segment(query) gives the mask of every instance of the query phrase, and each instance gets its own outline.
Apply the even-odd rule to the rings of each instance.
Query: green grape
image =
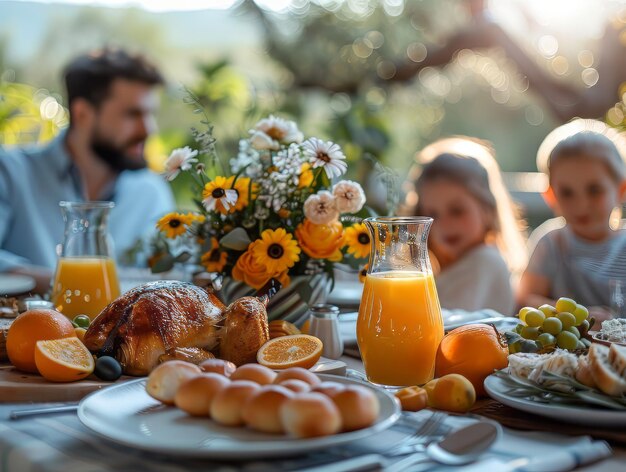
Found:
[[[585,349],[586,347],[584,343],[582,341],[578,340],[577,343],[576,349]]]
[[[570,332],[576,336],[578,340],[579,338],[580,340],[580,334],[579,330],[574,326],[568,327],[566,331]]]
[[[518,315],[519,319],[523,322],[525,322],[525,318],[527,313],[528,312],[535,309],[531,307],[524,307],[519,311]]]
[[[557,300],[556,305],[556,309],[559,313],[563,312],[567,312],[572,313],[577,308],[577,304],[573,299],[562,297]]]
[[[518,342],[512,343],[508,345],[509,353],[512,354],[518,353],[521,352],[521,344],[518,340]]]
[[[537,340],[541,345],[543,347],[554,346],[556,343],[556,338],[552,334],[546,333],[541,333],[537,339]]]
[[[589,339],[583,338],[579,341],[581,341],[587,349],[588,348],[591,346],[591,341]]]
[[[558,313],[555,307],[552,306],[548,304],[543,304],[545,305],[541,305],[538,309],[539,310],[544,313],[544,314],[546,318],[551,317],[556,317],[557,313]]]
[[[518,334],[521,334],[521,332],[525,325],[521,323],[520,323],[516,325],[513,331]]]
[[[571,313],[569,312],[560,312],[557,316],[557,317],[562,323],[564,331],[565,330],[570,327],[576,325],[576,320],[575,316]]]
[[[545,319],[544,313],[536,309],[534,309],[527,312],[525,317],[525,321],[528,326],[533,327],[538,327],[542,325]]]
[[[574,334],[568,331],[563,331],[557,335],[557,347],[564,349],[573,350],[577,348],[578,340]]]
[[[563,325],[560,319],[553,317],[549,317],[551,318],[546,318],[543,324],[543,332],[551,334],[555,336],[559,334],[563,329]]]
[[[587,309],[587,308],[582,305],[578,304],[575,310],[572,312],[576,319],[576,326],[578,326],[582,324],[588,317],[589,313]]]
[[[520,333],[523,338],[530,340],[535,340],[538,338],[539,334],[539,328],[537,327],[533,327],[525,326]]]

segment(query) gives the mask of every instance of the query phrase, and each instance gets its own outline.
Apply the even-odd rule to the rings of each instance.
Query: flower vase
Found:
[[[332,279],[325,273],[311,275],[300,275],[292,277],[289,285],[280,289],[270,300],[267,308],[268,320],[284,320],[293,323],[299,327],[306,321],[306,314],[309,307],[317,303],[325,303],[331,289]],[[222,288],[218,294],[227,305],[240,297],[254,295],[257,291],[243,282],[235,280],[227,276],[223,280]]]

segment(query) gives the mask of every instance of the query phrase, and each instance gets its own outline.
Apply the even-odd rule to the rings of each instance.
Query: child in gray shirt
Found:
[[[621,205],[626,189],[626,167],[624,163],[623,138],[613,129],[601,122],[593,120],[576,120],[554,130],[544,141],[538,152],[538,165],[549,177],[549,188],[544,195],[547,202],[555,212],[562,215],[564,224],[548,232],[538,240],[522,278],[517,300],[521,305],[538,306],[545,303],[553,305],[558,297],[567,297],[589,307],[593,315],[599,320],[611,317],[607,307],[611,304],[610,284],[614,280],[626,280],[626,232],[610,222]]]

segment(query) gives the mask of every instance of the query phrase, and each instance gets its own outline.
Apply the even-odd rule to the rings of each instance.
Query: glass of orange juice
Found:
[[[119,296],[120,291],[115,262],[113,258],[112,244],[107,229],[109,210],[114,207],[114,202],[67,202],[60,202],[65,224],[65,234],[52,288],[52,300],[59,311],[71,318],[79,314],[84,314],[93,319],[113,300]]]
[[[433,379],[436,353],[444,334],[441,310],[428,254],[427,243],[428,235],[433,219],[425,217],[377,217],[364,220],[371,234],[371,254],[357,321],[357,338],[367,377],[370,382],[390,388],[424,384]]]

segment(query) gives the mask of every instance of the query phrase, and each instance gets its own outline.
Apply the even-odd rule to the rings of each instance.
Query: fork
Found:
[[[430,417],[412,434],[402,439],[391,449],[384,454],[387,455],[400,455],[403,448],[409,446],[414,446],[421,443],[421,438],[429,438],[438,430],[440,425],[444,422],[447,416],[446,414],[438,411],[433,411]],[[411,422],[412,418],[410,416],[405,418],[405,421]],[[416,452],[414,449],[408,452]]]

